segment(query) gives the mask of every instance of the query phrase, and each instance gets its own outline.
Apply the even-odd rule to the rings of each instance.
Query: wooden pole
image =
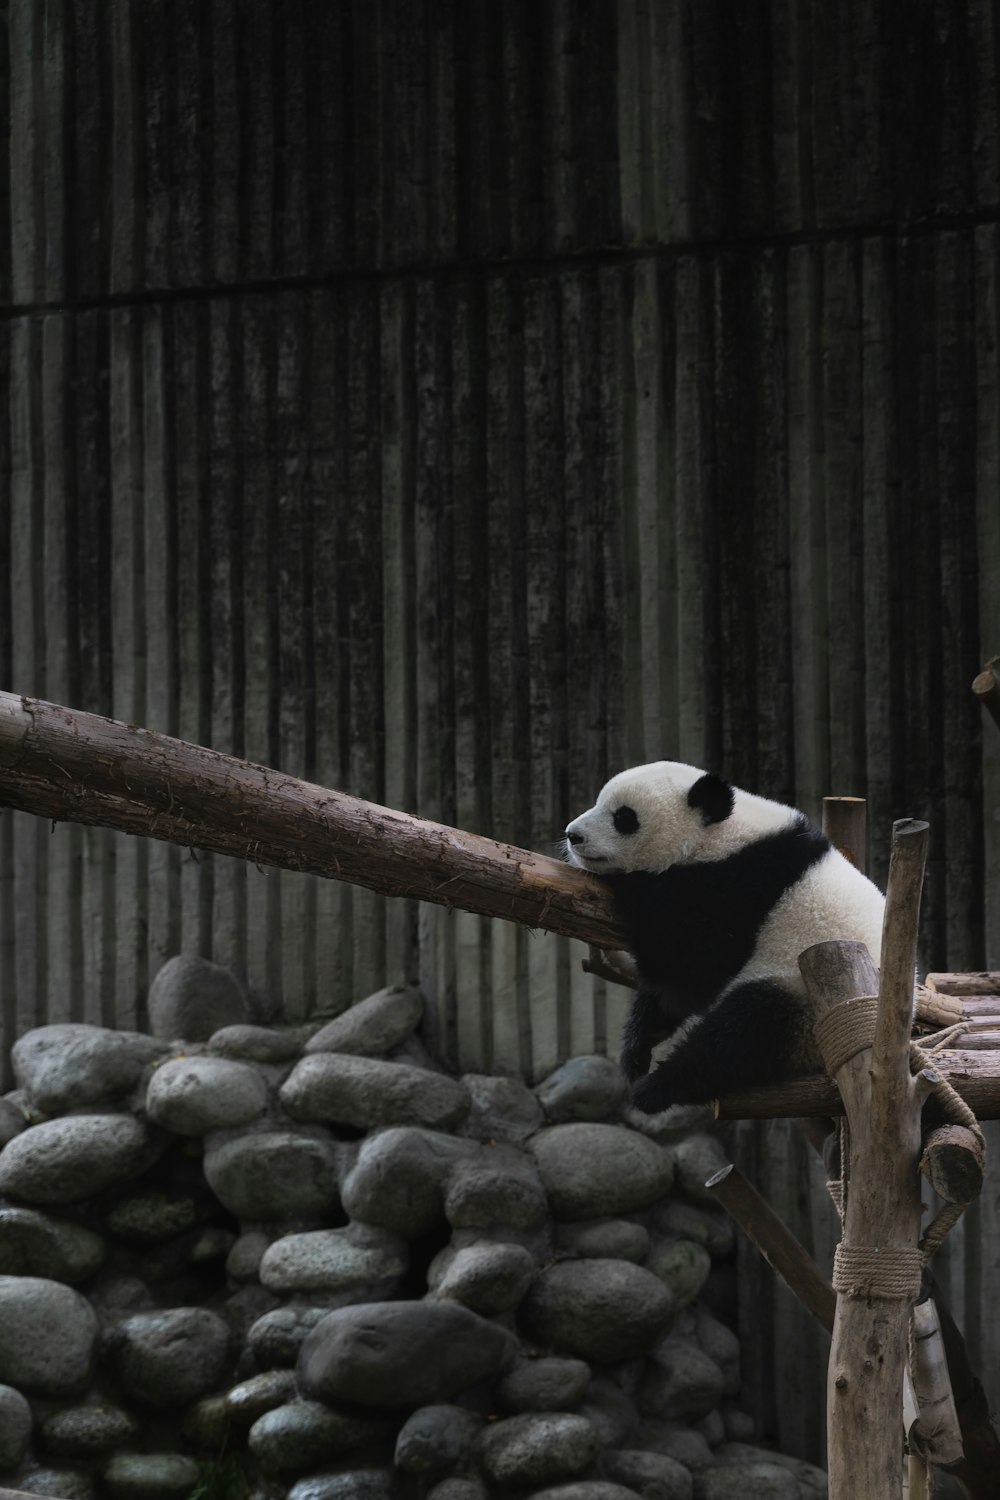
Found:
[[[836,1084],[819,1074],[789,1079],[777,1084],[743,1091],[718,1100],[715,1115],[720,1119],[770,1119],[804,1117],[836,1116],[844,1113],[844,1106]],[[1000,1118],[1000,1052],[963,1048],[949,1048],[934,1052],[934,1065],[937,1072],[943,1075],[980,1120]]]
[[[831,796],[823,798],[822,815],[822,830],[833,846],[864,874],[866,870],[866,799],[850,796]]]
[[[973,680],[972,691],[985,711],[991,715],[998,727],[1000,727],[1000,684],[990,662]]]
[[[828,1379],[828,1445],[831,1500],[886,1500],[901,1493],[900,1419],[910,1311],[920,1285],[919,1235],[921,1208],[918,1170],[921,1104],[932,1086],[928,1080],[910,1076],[909,1057],[913,980],[920,892],[927,844],[927,825],[906,819],[894,826],[881,961],[881,986],[867,951],[860,943],[819,944],[801,956],[800,967],[810,995],[820,1010],[880,990],[874,1040],[837,1067],[837,1080],[851,1124],[849,1181],[842,1244],[838,1249],[834,1280],[838,1295]]]
[[[705,1186],[727,1211],[776,1272],[780,1275],[798,1299],[827,1332],[832,1331],[836,1302],[834,1291],[815,1263],[751,1182],[733,1165],[728,1165],[706,1181]]]
[[[46,818],[99,825],[241,858],[255,864],[307,872],[354,883],[388,895],[416,898],[578,938],[607,950],[626,946],[608,884],[559,860],[380,806],[145,729],[36,700],[0,692],[0,804]]]

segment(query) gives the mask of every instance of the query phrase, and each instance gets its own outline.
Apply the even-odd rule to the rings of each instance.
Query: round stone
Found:
[[[297,1393],[294,1373],[287,1369],[267,1371],[242,1382],[231,1389],[225,1398],[230,1413],[236,1423],[247,1428],[268,1412],[291,1402]]]
[[[44,1420],[40,1429],[40,1439],[46,1451],[54,1457],[92,1459],[112,1450],[125,1448],[139,1440],[140,1424],[129,1414],[117,1407],[103,1403],[99,1405],[85,1405],[67,1408],[53,1413]]]
[[[0,1097],[0,1150],[10,1140],[27,1128],[29,1120],[24,1108],[20,1106],[15,1097],[9,1096]],[[21,1096],[20,1090],[17,1096]]]
[[[447,1075],[403,1063],[337,1053],[319,1052],[302,1058],[280,1090],[280,1101],[293,1119],[337,1124],[365,1130],[391,1126],[410,1125],[432,1129],[453,1125],[471,1107],[468,1092],[461,1083]]]
[[[493,1423],[484,1431],[480,1446],[480,1461],[488,1479],[501,1486],[510,1487],[535,1485],[581,1473],[593,1463],[598,1453],[598,1438],[591,1425],[584,1417],[567,1413],[521,1414]]]
[[[393,1471],[381,1469],[365,1469],[352,1471],[312,1475],[297,1481],[288,1492],[288,1500],[397,1500],[398,1490]]]
[[[51,1497],[55,1500],[95,1500],[94,1484],[88,1474],[72,1470],[46,1469],[37,1470],[19,1479],[19,1493]]]
[[[140,1174],[158,1154],[140,1121],[125,1115],[74,1115],[36,1125],[12,1139],[0,1154],[0,1193],[27,1203],[43,1205],[79,1202]]]
[[[106,1246],[102,1237],[84,1226],[50,1217],[35,1210],[0,1206],[0,1275],[34,1275],[47,1279],[73,1284],[87,1280],[99,1270],[105,1260]]]
[[[0,1385],[0,1471],[16,1468],[23,1460],[32,1428],[32,1415],[30,1405],[21,1392],[8,1385]]]
[[[437,1297],[453,1300],[484,1316],[490,1317],[511,1310],[521,1302],[535,1274],[535,1260],[524,1246],[502,1243],[482,1243],[455,1250],[446,1250],[437,1259],[440,1264],[430,1268],[428,1282]]]
[[[560,1484],[532,1492],[531,1500],[639,1500],[638,1491],[607,1480],[576,1480],[569,1484]],[[653,1496],[649,1495],[648,1500],[653,1500]]]
[[[379,1407],[413,1406],[440,1402],[486,1378],[500,1374],[513,1360],[515,1344],[511,1333],[452,1302],[400,1301],[347,1307],[331,1312],[305,1337],[298,1363],[299,1386],[307,1396],[324,1401],[344,1400]]]
[[[520,1146],[541,1127],[543,1120],[542,1110],[533,1093],[520,1078],[479,1074],[465,1074],[461,1080],[471,1098],[471,1110],[460,1126],[462,1134],[485,1143],[504,1143]]]
[[[226,1264],[227,1275],[237,1282],[253,1282],[258,1280],[260,1266],[264,1253],[272,1242],[271,1237],[262,1231],[250,1230],[239,1236],[229,1251]]]
[[[57,1281],[25,1276],[0,1276],[0,1380],[33,1395],[59,1397],[71,1395],[84,1387],[90,1375],[94,1350],[99,1328],[97,1317],[85,1297]]]
[[[297,1131],[263,1131],[211,1141],[204,1157],[204,1170],[207,1181],[223,1206],[240,1219],[265,1221],[315,1215],[329,1215],[337,1205],[337,1154],[335,1144],[327,1135]]]
[[[500,1403],[505,1409],[517,1412],[567,1411],[577,1406],[586,1393],[591,1377],[591,1367],[582,1360],[551,1356],[522,1360],[499,1382],[497,1393]]]
[[[260,1316],[248,1330],[247,1341],[257,1363],[266,1369],[295,1365],[303,1342],[310,1330],[330,1312],[329,1307],[292,1305],[274,1309]]]
[[[398,1434],[395,1453],[395,1466],[403,1472],[424,1476],[438,1474],[464,1467],[472,1452],[475,1438],[484,1422],[478,1414],[456,1406],[444,1404],[421,1407],[409,1417]]]
[[[677,1309],[687,1307],[698,1295],[707,1280],[712,1268],[711,1256],[703,1246],[693,1241],[681,1239],[659,1243],[646,1262],[647,1269],[660,1278],[669,1289]]]
[[[540,1176],[557,1217],[567,1222],[635,1212],[650,1206],[669,1192],[673,1178],[671,1157],[655,1143],[623,1126],[581,1123],[558,1125],[540,1131],[529,1143],[538,1165]]]
[[[146,1107],[150,1119],[164,1129],[181,1136],[200,1136],[211,1130],[240,1126],[260,1117],[267,1105],[267,1086],[261,1073],[249,1064],[207,1056],[172,1058],[154,1071],[147,1090]]]
[[[521,1305],[521,1316],[530,1335],[540,1343],[597,1363],[631,1358],[646,1352],[662,1335],[674,1315],[672,1299],[661,1281],[649,1272],[627,1261],[597,1260],[559,1261],[539,1274]]]
[[[299,1400],[274,1408],[257,1419],[248,1432],[248,1445],[255,1460],[267,1474],[294,1473],[315,1469],[337,1456],[361,1445],[371,1436],[374,1426],[370,1420],[333,1411],[320,1402]]]
[[[244,1023],[248,1020],[247,1004],[241,987],[228,970],[203,958],[183,953],[172,957],[160,968],[149,989],[147,1006],[151,1030],[155,1036],[192,1042],[205,1041],[223,1027]]]
[[[241,1024],[223,1027],[209,1038],[208,1046],[211,1052],[226,1058],[266,1065],[279,1065],[300,1057],[308,1037],[308,1028],[294,1027],[282,1030],[249,1024]]]
[[[380,1230],[363,1231],[353,1227],[345,1230],[326,1230],[286,1235],[272,1244],[263,1255],[259,1272],[262,1285],[275,1292],[296,1293],[320,1291],[367,1301],[388,1299],[396,1289],[407,1268],[408,1254],[405,1241]]]
[[[221,1317],[207,1308],[185,1307],[138,1314],[117,1324],[107,1336],[104,1352],[105,1362],[119,1385],[135,1402],[154,1407],[175,1407],[195,1401],[217,1387],[228,1369],[230,1357],[230,1331]]]
[[[794,1475],[776,1463],[761,1461],[757,1462],[740,1462],[706,1470],[699,1474],[695,1493],[698,1500],[799,1500],[800,1491]]]
[[[672,1196],[665,1202],[657,1206],[652,1216],[654,1229],[665,1238],[689,1239],[703,1246],[714,1259],[726,1258],[732,1253],[735,1243],[735,1232],[733,1221],[717,1205],[710,1208],[697,1207]]]
[[[558,1226],[558,1240],[560,1245],[585,1258],[622,1259],[638,1263],[644,1260],[650,1250],[650,1235],[643,1225],[622,1219],[604,1219],[576,1224],[562,1224]]]
[[[484,1147],[455,1164],[447,1180],[444,1198],[444,1213],[455,1230],[481,1230],[497,1226],[522,1231],[540,1229],[549,1219],[549,1203],[533,1159],[528,1153],[509,1146],[500,1145],[493,1147]]]
[[[126,1095],[137,1085],[145,1067],[167,1051],[164,1043],[142,1033],[121,1031],[80,1023],[58,1023],[29,1031],[14,1044],[11,1055],[16,1078],[36,1108],[46,1115],[62,1114]]]
[[[618,1064],[604,1055],[589,1055],[571,1059],[546,1078],[536,1089],[536,1095],[547,1119],[553,1123],[577,1121],[601,1121],[618,1116],[626,1097],[628,1086]]]
[[[644,1413],[669,1419],[700,1418],[717,1406],[724,1393],[726,1383],[720,1368],[699,1346],[688,1333],[673,1333],[650,1351],[640,1389],[640,1407]]]
[[[641,1495],[654,1497],[658,1500],[692,1500],[693,1482],[690,1472],[680,1463],[666,1455],[640,1450],[620,1450],[607,1453],[602,1459],[602,1468],[608,1479],[629,1487]]]
[[[179,1454],[118,1453],[111,1459],[104,1471],[103,1482],[112,1500],[186,1500],[197,1485],[200,1477],[198,1464],[192,1458]]]
[[[423,1235],[440,1222],[443,1214],[443,1185],[452,1167],[479,1147],[446,1134],[409,1127],[397,1127],[370,1137],[362,1143],[355,1165],[345,1179],[342,1188],[343,1207],[352,1219],[394,1231],[408,1239]]]
[[[333,1052],[358,1055],[379,1056],[398,1046],[410,1036],[419,1024],[423,1015],[423,1002],[418,989],[410,986],[391,986],[375,993],[348,1009],[321,1028],[308,1042],[305,1049],[306,1053]]]

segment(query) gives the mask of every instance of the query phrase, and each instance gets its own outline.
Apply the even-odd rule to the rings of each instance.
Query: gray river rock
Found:
[[[423,1016],[423,1002],[418,989],[410,986],[391,986],[372,994],[330,1021],[312,1036],[304,1049],[307,1054],[330,1052],[370,1056],[381,1056],[404,1042],[415,1030]]]
[[[572,1123],[553,1126],[539,1132],[528,1142],[557,1218],[569,1222],[644,1210],[669,1192],[673,1178],[672,1158],[654,1142],[622,1126],[592,1123]]]
[[[157,1125],[179,1136],[200,1136],[211,1130],[245,1125],[265,1112],[268,1088],[259,1069],[242,1062],[206,1056],[171,1058],[153,1072],[146,1094],[146,1108],[150,1119]]]
[[[408,1124],[436,1130],[453,1124],[469,1110],[471,1099],[463,1084],[448,1075],[404,1063],[331,1052],[316,1052],[300,1060],[279,1092],[280,1101],[293,1119],[338,1124],[367,1130]]]
[[[97,1316],[84,1296],[60,1282],[36,1277],[0,1275],[0,1381],[33,1395],[56,1397],[70,1396],[83,1389],[91,1373],[99,1328]]]
[[[306,1336],[298,1361],[299,1384],[305,1394],[319,1400],[362,1402],[378,1408],[437,1403],[489,1376],[500,1374],[513,1361],[516,1345],[511,1333],[453,1302],[397,1301],[342,1308],[328,1315]]]
[[[154,1161],[158,1152],[142,1122],[126,1114],[71,1115],[36,1125],[13,1138],[0,1153],[0,1193],[29,1204],[50,1205],[81,1202],[137,1175]]]
[[[173,1040],[182,1038],[189,1042],[207,1041],[218,1030],[248,1021],[248,1007],[242,988],[230,971],[205,959],[188,954],[174,955],[159,969],[149,989],[147,1005],[151,1029],[155,1036]]]
[[[10,1054],[16,1077],[35,1107],[47,1116],[123,1097],[136,1087],[147,1065],[168,1053],[166,1044],[143,1033],[122,1031],[81,1023],[59,1023],[31,1030],[16,1041]]]
[[[33,1209],[0,1206],[0,1274],[32,1276],[73,1284],[85,1281],[95,1274],[104,1263],[107,1247],[103,1237],[86,1227],[68,1220],[57,1219]]]

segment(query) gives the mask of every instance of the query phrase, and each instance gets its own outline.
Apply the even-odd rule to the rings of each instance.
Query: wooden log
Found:
[[[550,857],[383,807],[145,729],[36,700],[0,692],[0,803],[47,818],[97,825],[235,856],[255,864],[307,872],[350,882],[387,895],[412,897],[575,937],[609,950],[626,944],[606,882]]]
[[[940,1197],[948,1202],[967,1205],[979,1197],[983,1182],[985,1153],[982,1140],[965,1126],[953,1124],[938,1127],[929,1132],[924,1141],[919,1166],[921,1172]]]
[[[783,1279],[799,1300],[827,1332],[832,1331],[836,1301],[832,1286],[787,1227],[749,1180],[733,1165],[728,1165],[704,1183],[773,1268]]]
[[[828,1460],[831,1500],[884,1500],[901,1492],[900,1416],[910,1310],[920,1283],[918,1244],[921,1209],[917,1171],[920,1143],[920,1108],[931,1086],[928,1080],[911,1076],[909,1062],[913,975],[920,893],[927,843],[927,824],[905,819],[894,826],[881,959],[881,979],[874,1041],[838,1067],[837,1080],[851,1124],[850,1173],[842,1243],[838,1250],[834,1284],[839,1287],[828,1378]],[[861,944],[822,944],[801,955],[800,967],[811,998],[821,1010],[851,997],[873,993],[875,977],[870,957]]]
[[[924,982],[926,989],[944,994],[964,996],[990,996],[1000,999],[1000,971],[969,971],[967,972],[935,972],[926,974]]]
[[[838,1087],[823,1075],[814,1074],[786,1080],[782,1083],[740,1092],[717,1101],[716,1114],[717,1119],[769,1119],[839,1115],[845,1113]],[[980,1120],[1000,1118],[1000,1052],[948,1048],[933,1053],[935,1070],[947,1079]]]
[[[866,869],[866,799],[850,796],[823,797],[822,812],[822,831],[837,850],[863,873]]]
[[[974,678],[972,685],[972,691],[979,701],[983,709],[990,714],[996,724],[1000,728],[1000,684],[991,666],[988,666]]]

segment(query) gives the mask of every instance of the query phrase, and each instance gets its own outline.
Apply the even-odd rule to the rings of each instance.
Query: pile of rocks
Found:
[[[706,1134],[671,1135],[659,1121],[628,1113],[618,1068],[602,1056],[570,1061],[534,1090],[512,1077],[447,1075],[419,1044],[420,997],[413,989],[385,989],[325,1025],[296,1030],[250,1025],[244,997],[231,974],[186,956],[165,964],[149,993],[152,1036],[66,1023],[30,1031],[12,1049],[18,1089],[0,1102],[0,1483],[67,1500],[223,1500],[252,1493],[264,1500],[478,1500],[487,1495],[567,1500],[810,1500],[827,1492],[820,1470],[750,1446],[751,1424],[739,1407],[739,1345],[718,1312],[731,1277],[732,1231],[701,1186],[722,1161],[718,1144]]]

